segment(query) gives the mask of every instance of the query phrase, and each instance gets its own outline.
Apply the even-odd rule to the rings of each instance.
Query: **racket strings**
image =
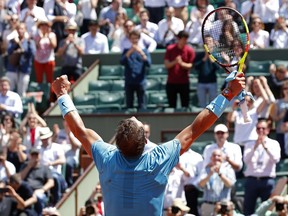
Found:
[[[243,23],[242,17],[233,11],[226,9],[220,9],[208,15],[203,24],[203,36],[204,44],[207,46],[210,53],[220,63],[224,65],[236,65],[241,58],[244,54],[248,40],[247,36],[247,32]],[[211,43],[209,44],[205,42],[205,37],[213,37],[213,44]]]

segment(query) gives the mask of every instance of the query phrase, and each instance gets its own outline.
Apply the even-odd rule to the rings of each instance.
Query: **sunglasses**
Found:
[[[264,127],[257,127],[256,130],[266,130],[268,128]]]

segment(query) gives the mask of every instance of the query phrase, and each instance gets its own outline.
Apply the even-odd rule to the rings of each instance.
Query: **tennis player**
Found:
[[[220,94],[202,111],[198,115],[192,123],[184,129],[172,140],[156,147],[148,153],[142,154],[146,141],[143,124],[134,117],[123,120],[119,123],[116,133],[116,146],[104,142],[100,136],[93,130],[86,128],[71,99],[68,94],[70,85],[66,75],[57,78],[52,85],[54,91],[58,99],[58,104],[64,117],[73,133],[82,144],[84,148],[94,161],[99,173],[101,186],[103,191],[103,198],[105,205],[105,214],[111,216],[117,216],[121,215],[130,216],[161,216],[163,208],[163,197],[168,175],[172,169],[179,161],[179,156],[185,152],[197,138],[211,126],[221,115],[229,104],[231,99],[238,94],[245,86],[245,77],[240,72],[233,81],[229,82],[229,92],[225,91],[225,96]]]

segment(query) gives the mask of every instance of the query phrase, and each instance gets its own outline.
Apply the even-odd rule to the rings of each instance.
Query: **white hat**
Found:
[[[175,198],[173,201],[173,205],[171,205],[179,208],[179,209],[185,212],[187,212],[191,209],[189,207],[185,205],[184,201],[180,198]]]
[[[216,125],[214,129],[214,133],[221,131],[222,132],[226,132],[224,133],[228,132],[228,127],[227,129],[226,125],[222,124],[217,124],[219,125]]]
[[[50,129],[49,127],[42,127],[40,130],[40,139],[45,139],[50,138],[53,134],[53,133]]]

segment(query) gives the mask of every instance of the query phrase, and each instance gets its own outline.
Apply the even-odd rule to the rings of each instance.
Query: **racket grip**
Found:
[[[250,123],[252,120],[250,116],[248,114],[248,109],[247,104],[245,99],[241,101],[240,101],[239,105],[243,116],[244,122],[245,123]]]

